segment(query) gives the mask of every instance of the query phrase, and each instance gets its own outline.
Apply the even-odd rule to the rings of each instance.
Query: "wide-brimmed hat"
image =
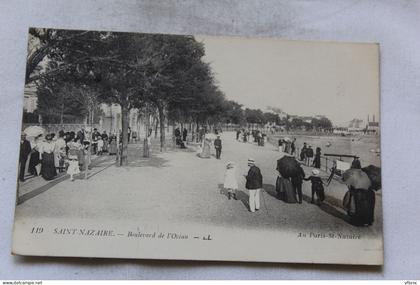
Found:
[[[319,175],[320,172],[318,171],[320,170],[314,169],[312,170],[312,174],[316,176]]]
[[[226,166],[226,168],[231,169],[229,168],[234,168],[235,167],[235,163],[233,162],[228,162]]]
[[[45,137],[46,140],[52,140],[53,139],[53,135],[51,134],[47,134]]]

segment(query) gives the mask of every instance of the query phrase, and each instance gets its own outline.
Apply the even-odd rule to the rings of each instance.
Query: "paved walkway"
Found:
[[[217,160],[213,157],[205,160],[197,157],[193,146],[185,150],[178,149],[155,154],[150,158],[142,158],[141,146],[133,144],[129,147],[130,163],[125,167],[111,166],[88,180],[65,181],[18,206],[17,215],[24,215],[50,217],[65,217],[122,220],[126,219],[148,221],[187,222],[210,224],[230,227],[234,226],[270,229],[340,231],[344,233],[362,233],[370,236],[382,231],[382,205],[381,196],[377,195],[375,214],[376,220],[373,227],[357,228],[347,223],[345,213],[339,206],[346,187],[335,180],[326,190],[327,202],[321,207],[308,203],[310,192],[310,182],[304,183],[305,201],[301,204],[287,204],[275,198],[276,162],[282,155],[271,144],[261,147],[254,144],[237,142],[234,138],[234,133],[224,133],[222,137],[223,143],[222,160]],[[255,213],[249,212],[247,203],[248,197],[247,192],[244,188],[245,180],[243,176],[248,171],[247,162],[248,157],[253,157],[264,175],[264,191],[261,198],[262,206],[261,210]],[[238,164],[237,175],[240,189],[238,195],[239,200],[228,200],[222,186],[225,166],[230,160]],[[306,168],[308,174],[310,169]]]

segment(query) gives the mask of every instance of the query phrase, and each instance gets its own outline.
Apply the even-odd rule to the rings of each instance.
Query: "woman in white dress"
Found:
[[[224,180],[224,187],[227,191],[229,201],[232,197],[236,200],[237,199],[236,192],[238,188],[238,184],[236,178],[236,167],[235,163],[231,162],[229,162],[226,166],[226,170]]]
[[[83,147],[79,141],[80,140],[76,138],[75,140],[68,143],[69,150],[68,153],[68,162],[69,166],[67,170],[67,174],[71,175],[70,176],[71,181],[74,181],[74,175],[78,174],[80,173],[79,162],[79,154]]]
[[[64,160],[66,152],[66,143],[63,137],[64,137],[64,132],[60,132],[59,134],[59,138],[56,140],[55,144],[55,148],[54,152],[55,156],[55,166],[58,170],[59,172],[63,172],[64,168]]]

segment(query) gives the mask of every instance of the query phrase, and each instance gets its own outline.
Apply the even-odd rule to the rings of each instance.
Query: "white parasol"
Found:
[[[29,137],[36,137],[45,133],[45,129],[39,126],[28,126],[23,132]]]

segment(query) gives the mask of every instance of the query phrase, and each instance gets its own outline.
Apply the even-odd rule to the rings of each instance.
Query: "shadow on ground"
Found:
[[[246,209],[249,209],[249,195],[243,191],[241,190],[236,190],[236,199],[241,201],[243,205],[244,205]],[[228,198],[228,190],[224,188],[223,184],[218,184],[218,189],[219,187],[220,194],[226,197],[227,200]]]
[[[341,201],[333,197],[328,196],[323,203],[322,202],[319,206],[320,209],[328,214],[340,219],[350,224],[350,220],[348,216],[344,211],[345,210],[341,211],[334,206],[332,205],[340,205]],[[268,184],[263,184],[263,189],[264,187],[265,192],[276,199],[278,199],[277,193],[274,185]],[[311,197],[304,194],[303,195],[303,201],[307,203],[311,203]]]

